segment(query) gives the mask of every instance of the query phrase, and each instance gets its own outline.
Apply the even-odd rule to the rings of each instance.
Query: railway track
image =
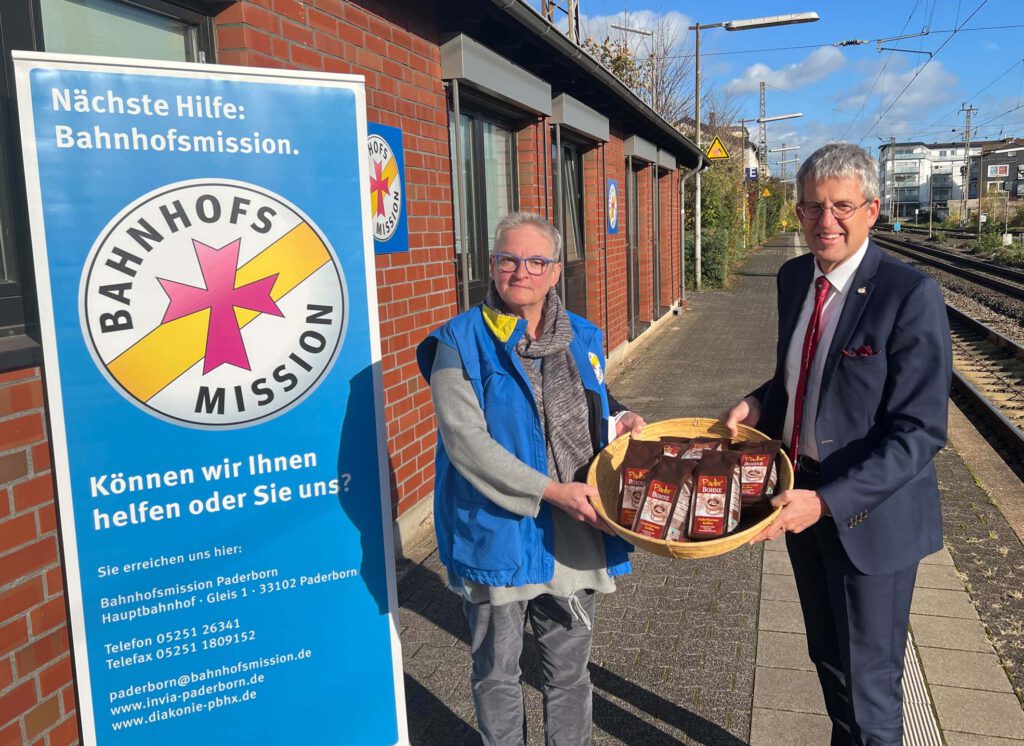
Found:
[[[1014,471],[1021,475],[1024,470],[1024,348],[971,317],[947,304],[947,313],[950,324],[954,364],[953,386],[956,399],[965,404],[972,419],[982,419],[985,427],[980,427]]]
[[[923,245],[908,240],[888,237],[875,234],[871,237],[883,248],[905,255],[919,262],[965,279],[1018,300],[1024,300],[1024,271],[964,256],[957,252]]]

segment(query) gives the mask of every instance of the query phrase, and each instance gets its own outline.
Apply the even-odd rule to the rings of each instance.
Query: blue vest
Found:
[[[451,463],[440,436],[436,445],[434,520],[441,562],[452,572],[465,579],[491,586],[517,586],[550,582],[554,571],[554,537],[551,505],[542,501],[538,517],[523,517],[504,510],[476,490]],[[417,348],[417,358],[421,373],[429,383],[437,346],[442,343],[457,350],[482,409],[491,437],[526,464],[547,475],[547,450],[531,385],[514,347],[526,331],[526,320],[499,314],[484,306],[477,306],[459,315],[429,335]],[[600,402],[602,424],[609,415],[607,393],[603,381],[604,360],[599,329],[583,318],[568,312],[574,336],[570,348],[588,398]],[[604,536],[608,573],[613,576],[630,572],[628,553],[632,547],[619,537]],[[605,446],[604,426],[597,435],[598,444]]]

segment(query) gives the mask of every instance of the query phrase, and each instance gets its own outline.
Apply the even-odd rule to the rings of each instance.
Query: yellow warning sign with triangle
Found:
[[[728,159],[730,156],[724,145],[718,136],[716,136],[705,154],[712,160]]]

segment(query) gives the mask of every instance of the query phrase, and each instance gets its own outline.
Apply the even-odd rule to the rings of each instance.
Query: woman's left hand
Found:
[[[647,423],[641,416],[631,411],[623,414],[616,422],[616,437],[620,437],[628,432],[633,436],[638,436]]]

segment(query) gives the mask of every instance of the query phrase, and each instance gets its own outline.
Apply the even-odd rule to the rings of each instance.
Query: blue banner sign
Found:
[[[374,123],[368,123],[367,149],[369,164],[369,211],[375,246],[375,252],[379,254],[405,252],[409,250],[406,204],[403,137],[401,129]]]
[[[407,741],[396,608],[372,239],[365,207],[370,199],[363,82],[357,77],[23,53],[14,53],[76,676],[85,744],[399,743]]]

